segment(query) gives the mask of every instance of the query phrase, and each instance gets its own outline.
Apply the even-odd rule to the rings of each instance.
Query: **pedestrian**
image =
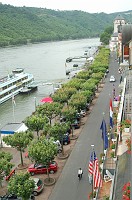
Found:
[[[83,171],[80,167],[78,170],[78,175],[79,181],[82,177]]]
[[[120,78],[120,84],[122,81],[122,74]]]

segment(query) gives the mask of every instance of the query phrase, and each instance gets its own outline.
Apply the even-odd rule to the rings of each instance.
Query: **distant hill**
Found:
[[[51,41],[60,40],[77,39],[84,38],[99,37],[106,27],[113,26],[113,22],[116,16],[120,14],[124,17],[126,21],[132,23],[132,11],[121,12],[109,14],[103,13],[93,13],[93,14],[81,11],[59,11],[48,9],[43,8],[21,7],[15,7],[10,5],[6,5],[0,4],[0,46],[14,45],[19,44],[26,44],[29,42],[38,42]]]

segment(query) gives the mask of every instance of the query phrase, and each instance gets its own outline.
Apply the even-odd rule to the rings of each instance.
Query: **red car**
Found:
[[[33,164],[28,167],[28,172],[32,175],[36,174],[40,174],[47,173],[47,170],[45,165],[39,164]],[[56,162],[54,160],[51,164],[50,162],[48,169],[49,173],[53,173],[52,174],[56,172],[58,168],[58,166]]]

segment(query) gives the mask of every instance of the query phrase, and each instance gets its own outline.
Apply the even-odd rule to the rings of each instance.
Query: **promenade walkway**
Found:
[[[98,98],[94,107],[79,137],[69,158],[65,165],[61,174],[54,188],[54,189],[49,198],[49,200],[62,200],[60,199],[67,200],[86,200],[88,199],[88,195],[92,190],[88,180],[88,167],[91,149],[91,144],[95,144],[95,151],[98,158],[103,149],[103,144],[101,136],[100,126],[103,118],[103,111],[105,114],[105,119],[108,125],[109,121],[109,103],[110,95],[112,98],[113,92],[113,84],[109,83],[109,79],[110,75],[115,75],[117,81],[116,81],[114,85],[116,92],[116,94],[119,94],[119,90],[118,86],[119,84],[120,76],[118,73],[118,64],[116,60],[116,56],[115,53],[111,53],[110,58],[109,73],[107,78],[106,78],[104,87]],[[80,167],[84,170],[83,178],[80,182],[78,181],[77,172],[79,167]]]
[[[115,75],[117,81],[114,84],[115,89],[118,96],[120,90],[118,87],[120,79],[120,75],[118,73],[118,64],[116,60],[115,61],[116,57],[115,53],[111,53],[110,57],[109,74],[105,80],[105,84],[99,96],[96,100],[96,104],[92,107],[92,111],[89,116],[84,119],[86,119],[85,124],[81,129],[75,130],[79,137],[77,141],[70,143],[71,147],[69,151],[72,152],[71,153],[67,161],[59,161],[58,166],[59,164],[59,170],[56,175],[52,175],[57,179],[57,181],[54,187],[45,190],[40,196],[36,197],[36,200],[42,200],[40,199],[47,200],[88,200],[88,194],[92,191],[91,186],[88,179],[88,167],[90,156],[91,148],[91,144],[95,144],[95,151],[98,157],[103,151],[103,142],[101,136],[100,126],[103,118],[103,111],[105,114],[105,119],[107,124],[109,124],[109,99],[113,97],[113,84],[109,83],[109,79],[110,75]],[[77,172],[80,167],[82,168],[84,172],[82,180],[80,182],[78,181]],[[18,153],[13,160],[17,164],[19,164],[20,158]],[[15,155],[15,150],[14,153]]]

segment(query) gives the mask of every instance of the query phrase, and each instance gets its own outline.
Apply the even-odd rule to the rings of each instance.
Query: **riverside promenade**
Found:
[[[70,155],[56,184],[49,198],[47,199],[52,200],[88,200],[88,195],[92,190],[90,183],[89,185],[88,174],[88,168],[91,150],[91,145],[94,144],[95,146],[95,151],[98,158],[99,160],[99,156],[103,151],[103,142],[101,137],[101,133],[100,126],[103,118],[103,116],[108,126],[109,122],[109,103],[110,97],[113,98],[113,88],[114,86],[116,95],[119,95],[119,88],[120,76],[118,72],[118,65],[115,52],[110,53],[109,73],[105,80],[105,84],[101,93],[100,93],[95,105],[94,106],[91,113],[88,118],[82,131]],[[79,181],[77,176],[77,172],[80,167],[83,169],[83,177],[81,181]],[[116,81],[114,84],[109,82],[110,75],[114,75],[116,77]],[[105,113],[105,115],[102,114]]]
[[[110,75],[115,75],[116,81],[114,85],[117,96],[119,93],[118,88],[120,77],[118,73],[118,64],[116,60],[115,61],[116,55],[113,53],[111,53],[110,58],[109,73],[105,80],[105,84],[99,96],[95,101],[96,102],[92,108],[91,112],[86,119],[85,124],[82,128],[75,130],[75,134],[78,134],[79,138],[75,142],[70,144],[72,151],[68,159],[63,161],[62,160],[57,163],[59,167],[58,172],[51,176],[56,178],[57,182],[56,182],[55,186],[49,187],[45,187],[44,191],[34,199],[39,200],[62,200],[60,199],[67,200],[84,200],[88,199],[88,195],[91,191],[91,186],[88,179],[88,167],[91,149],[91,144],[94,144],[97,157],[99,160],[99,156],[103,151],[103,142],[101,136],[100,126],[103,118],[105,118],[107,124],[109,124],[109,100],[110,96],[113,97],[113,83],[109,83],[109,79]],[[13,152],[14,156],[13,162],[17,166],[20,162],[20,157],[19,153],[14,148]],[[82,168],[84,173],[81,182],[78,181],[77,172],[80,167]],[[36,175],[42,179],[47,175]],[[103,116],[103,111],[106,114]]]

